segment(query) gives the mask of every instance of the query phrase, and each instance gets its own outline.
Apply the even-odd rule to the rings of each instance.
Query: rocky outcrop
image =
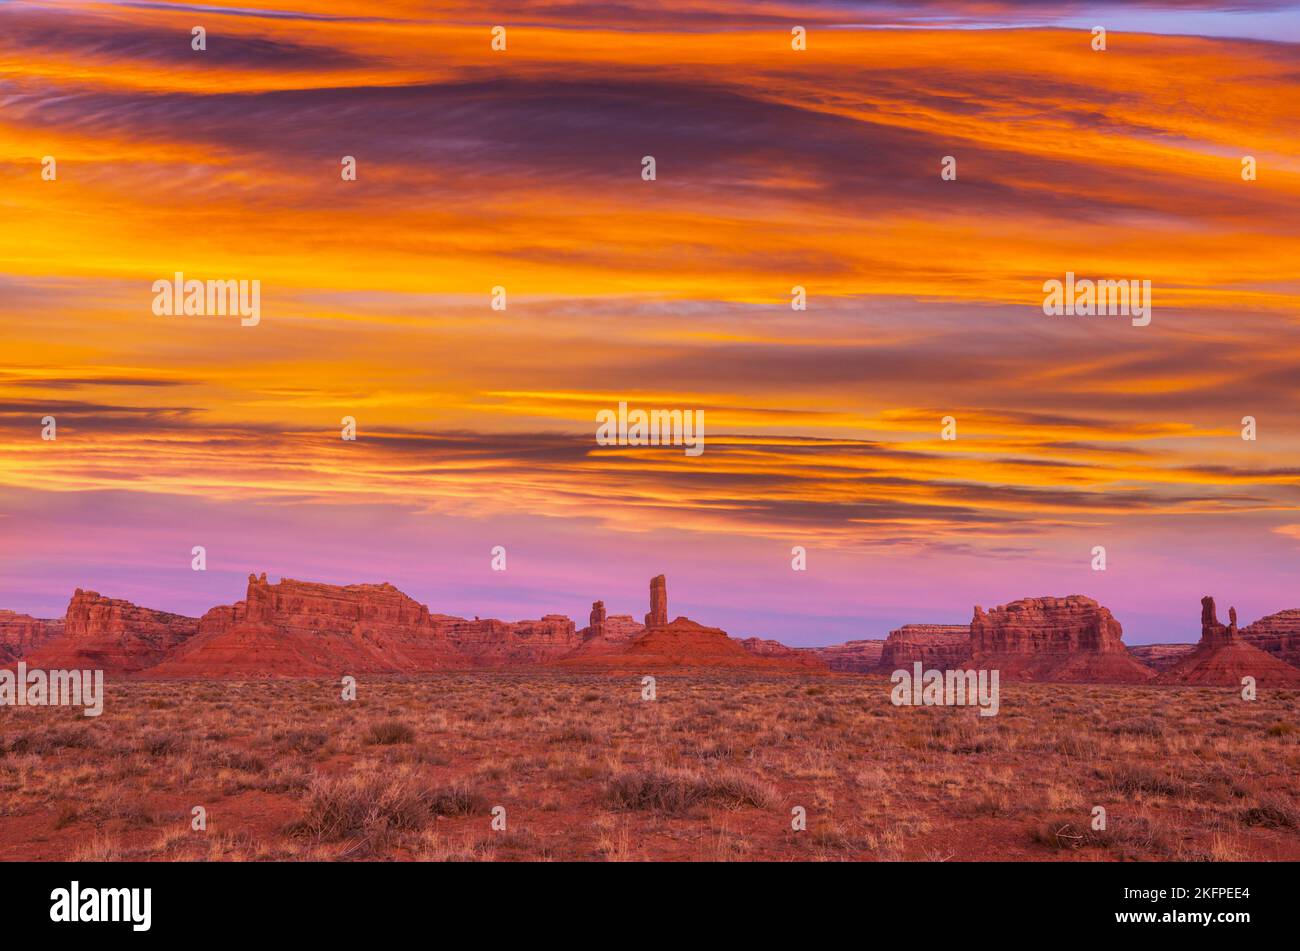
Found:
[[[620,649],[600,652],[580,652],[556,662],[558,666],[636,671],[669,668],[720,668],[803,671],[826,670],[817,660],[791,652],[797,656],[767,656],[747,650],[739,641],[728,636],[724,630],[703,626],[682,616],[667,624],[648,628]]]
[[[1076,594],[1064,598],[1050,597],[1027,598],[987,611],[976,605],[970,628],[971,658],[967,667],[999,670],[1004,679],[1069,682],[1146,682],[1156,673],[1136,660],[1122,643],[1122,628],[1110,611],[1093,600]]]
[[[1201,637],[1195,650],[1159,675],[1156,682],[1164,684],[1240,687],[1244,677],[1253,677],[1257,686],[1300,686],[1300,670],[1247,642],[1238,630],[1235,608],[1229,608],[1229,625],[1219,622],[1213,597],[1202,598]]]
[[[634,620],[631,615],[611,615],[605,618],[603,629],[603,635],[607,640],[616,641],[627,641],[645,631],[644,625]]]
[[[736,640],[744,649],[755,656],[780,660],[790,666],[806,667],[811,670],[825,670],[829,667],[809,649],[791,648],[776,640],[751,637]]]
[[[875,672],[879,666],[885,642],[880,639],[861,639],[830,646],[798,649],[814,657],[827,666],[830,670],[838,672],[861,673]]]
[[[743,642],[730,637],[721,629],[704,626],[684,617],[679,617],[670,623],[666,621],[666,587],[664,575],[652,579],[650,586],[651,610],[646,616],[646,628],[628,640],[610,637],[609,618],[602,624],[603,637],[587,637],[578,650],[554,663],[565,667],[628,670],[632,671],[678,667],[736,668],[741,669],[825,671],[825,665],[805,652],[792,649],[777,642],[751,638]],[[593,623],[597,613],[593,608]]]
[[[63,633],[64,627],[64,619],[41,619],[7,610],[0,610],[0,664],[13,662],[27,655]]]
[[[1135,645],[1128,648],[1129,652],[1140,662],[1159,672],[1166,670],[1195,650],[1196,644],[1152,644],[1150,645]]]
[[[650,612],[645,615],[645,628],[661,627],[667,624],[667,605],[666,584],[665,575],[658,575],[650,581]]]
[[[589,625],[584,634],[584,638],[604,638],[604,624],[606,620],[606,611],[603,601],[595,601],[589,616]]]
[[[1262,618],[1241,629],[1240,633],[1244,641],[1293,666],[1300,667],[1300,609],[1288,609]]]
[[[540,619],[511,622],[489,619],[468,620],[437,615],[434,624],[446,637],[458,656],[472,666],[507,666],[539,663],[570,653],[579,646],[580,640],[573,621],[564,615],[547,615]]]
[[[249,575],[246,600],[209,611],[199,622],[199,634],[150,670],[150,675],[162,677],[216,676],[249,678],[335,676],[344,674],[417,671],[454,666],[455,654],[445,635],[441,635],[427,609],[388,583],[341,586],[284,579],[273,585],[262,576]]]
[[[878,667],[887,673],[900,669],[911,670],[914,663],[920,661],[926,669],[956,669],[971,657],[971,628],[966,625],[909,624],[890,632],[884,643]]]
[[[617,652],[625,649],[629,641],[646,630],[642,624],[634,620],[631,615],[606,615],[603,602],[598,601],[593,603],[589,626],[578,633],[579,644],[572,656],[582,656]]]
[[[104,597],[97,592],[77,588],[71,599],[64,620],[62,635],[47,642],[24,658],[29,666],[53,669],[84,668],[100,669],[112,673],[134,672],[151,667],[198,632],[198,619],[137,606],[129,601]]]

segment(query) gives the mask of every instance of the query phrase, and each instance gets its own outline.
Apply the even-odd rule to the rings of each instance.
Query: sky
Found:
[[[778,3],[669,2],[465,4],[247,0],[249,5],[6,2],[0,14],[0,608],[60,617],[76,586],[187,615],[242,598],[248,572],[334,583],[391,582],[438,613],[516,619],[561,612],[584,624],[592,600],[640,619],[651,575],[667,575],[670,614],[800,646],[879,636],[906,622],[954,623],[1022,596],[1086,594],[1111,608],[1130,643],[1195,640],[1205,593],[1248,620],[1300,604],[1300,11],[1292,4]],[[705,413],[706,450],[597,444],[596,414],[619,405]],[[1152,320],[1043,314],[1044,283],[1065,277],[1151,281]],[[153,283],[186,278],[261,281],[261,319],[154,314]],[[1093,50],[1092,26],[1108,24],[1105,51]],[[206,548],[207,571],[191,570],[194,545]],[[807,29],[807,49],[791,49],[791,27]],[[356,418],[357,440],[340,438],[342,417]],[[807,310],[791,309],[792,287],[806,288]],[[356,181],[342,180],[342,156],[356,158]],[[493,547],[506,548],[506,571],[492,571]],[[192,27],[206,29],[206,50],[191,49]]]

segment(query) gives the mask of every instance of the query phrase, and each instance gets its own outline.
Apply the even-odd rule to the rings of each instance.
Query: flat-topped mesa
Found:
[[[97,592],[77,588],[70,600],[64,620],[62,636],[55,638],[33,651],[27,659],[30,665],[52,668],[95,667],[111,673],[131,672],[148,668],[198,633],[199,619],[138,606],[129,601],[104,597]]]
[[[505,666],[537,663],[565,655],[577,648],[581,642],[573,621],[564,615],[546,615],[540,619],[509,622],[493,619],[475,619],[471,621],[437,614],[433,620],[440,634],[444,634],[465,665],[478,666]]]
[[[885,644],[884,639],[858,639],[835,645],[800,649],[827,665],[830,670],[838,672],[861,673],[873,672],[879,667]]]
[[[1293,666],[1300,667],[1300,609],[1289,609],[1263,617],[1240,630],[1240,635],[1243,640]]]
[[[1188,643],[1164,643],[1162,644],[1137,645],[1129,646],[1128,651],[1139,661],[1160,673],[1168,669],[1194,651],[1197,645]]]
[[[428,608],[411,598],[389,583],[339,585],[283,579],[275,584],[268,583],[264,572],[259,578],[250,575],[244,617],[245,623],[268,623],[305,633],[336,628],[343,624],[358,629],[358,633],[368,630],[383,632],[389,629],[406,631],[431,630],[433,626]]]
[[[0,610],[0,664],[16,661],[64,633],[64,619],[43,619],[7,610]]]
[[[825,671],[829,666],[810,649],[804,648],[793,648],[773,639],[765,639],[754,637],[735,639],[747,652],[758,657],[776,660],[789,667],[802,667],[815,671]]]
[[[976,605],[970,628],[971,646],[974,653],[1025,653],[1081,651],[1099,653],[1113,652],[1124,653],[1126,649],[1122,641],[1122,627],[1109,610],[1094,600],[1080,595],[1026,598],[986,611]]]
[[[970,628],[971,667],[1000,669],[1004,678],[1059,682],[1143,682],[1152,678],[1155,672],[1130,655],[1122,640],[1122,628],[1110,611],[1091,598],[1073,594],[1067,597],[1024,598],[986,612],[976,605]]]
[[[634,620],[632,615],[610,615],[605,618],[603,625],[603,635],[606,640],[615,641],[626,641],[643,633],[645,629],[643,624]]]
[[[662,627],[668,624],[666,585],[665,575],[659,575],[650,580],[650,612],[645,615],[645,625],[647,629]]]
[[[889,633],[881,651],[878,667],[887,672],[899,669],[911,670],[914,663],[920,661],[925,668],[955,669],[969,659],[971,654],[971,625],[907,624]]]
[[[310,677],[347,673],[402,672],[444,668],[455,665],[455,651],[426,608],[388,583],[343,586],[285,579],[273,584],[263,575],[249,575],[246,600],[210,610],[198,621],[199,635],[173,652],[150,672],[159,676]]]

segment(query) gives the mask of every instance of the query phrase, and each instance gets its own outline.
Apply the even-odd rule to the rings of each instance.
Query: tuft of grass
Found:
[[[1186,784],[1180,780],[1154,768],[1137,764],[1119,764],[1099,771],[1099,775],[1111,789],[1120,794],[1131,797],[1136,794],[1154,794],[1174,797],[1186,794],[1187,790]]]
[[[1300,828],[1300,811],[1290,798],[1276,794],[1267,794],[1260,797],[1256,805],[1238,810],[1236,814],[1237,821],[1243,825],[1287,829]]]
[[[1160,737],[1164,735],[1165,729],[1163,721],[1155,717],[1135,717],[1117,722],[1110,727],[1109,732],[1118,735],[1129,735],[1155,737]]]
[[[371,725],[366,736],[366,743],[373,745],[391,745],[414,742],[415,732],[408,724],[394,720],[390,720]]]
[[[773,786],[733,770],[704,775],[685,770],[645,769],[616,774],[606,783],[605,800],[614,809],[654,811],[675,816],[702,802],[712,801],[734,808],[748,805],[760,808],[771,808],[778,800]]]
[[[350,774],[340,777],[316,777],[309,786],[302,817],[285,829],[289,835],[331,841],[360,837],[371,839],[384,838],[392,832],[420,830],[432,819],[431,809],[415,783],[404,777],[389,779],[379,775]]]

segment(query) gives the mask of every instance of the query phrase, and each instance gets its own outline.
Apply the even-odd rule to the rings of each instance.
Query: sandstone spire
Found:
[[[604,628],[606,617],[606,610],[603,601],[594,601],[592,607],[589,618],[589,631],[588,636],[592,638],[600,638],[604,636]]]
[[[667,613],[666,581],[664,575],[660,575],[653,578],[650,583],[650,612],[645,615],[645,625],[647,629],[666,626],[668,622]]]
[[[1202,597],[1202,629],[1201,646],[1218,646],[1233,643],[1236,639],[1237,629],[1235,608],[1230,608],[1230,625],[1226,627],[1218,621],[1214,599],[1210,596]]]

